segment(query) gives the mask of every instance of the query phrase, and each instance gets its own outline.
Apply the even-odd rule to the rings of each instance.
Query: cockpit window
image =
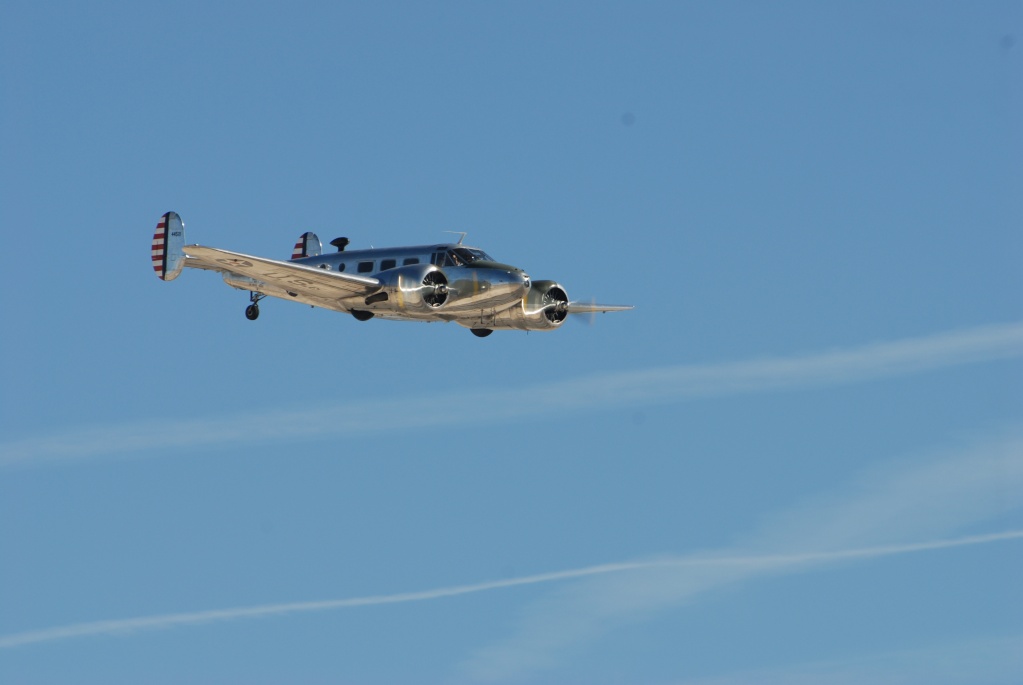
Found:
[[[458,247],[449,250],[448,255],[449,259],[456,265],[464,265],[479,261],[494,261],[491,257],[481,250],[473,248]]]

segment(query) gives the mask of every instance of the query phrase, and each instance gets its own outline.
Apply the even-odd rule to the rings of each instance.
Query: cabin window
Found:
[[[380,268],[382,271],[394,268],[396,265],[396,259],[385,259],[381,261],[381,266]]]
[[[337,266],[337,271],[342,273],[345,269],[345,263],[339,263]]]
[[[359,261],[357,269],[358,273],[369,273],[373,271],[374,267],[374,261],[365,261],[360,263]]]
[[[421,263],[420,262],[419,258],[418,258],[412,257],[414,258],[408,258],[404,259],[403,264],[405,266],[417,264]]]
[[[431,263],[438,266],[442,265],[444,261],[445,253],[443,252],[437,252],[432,255]]]

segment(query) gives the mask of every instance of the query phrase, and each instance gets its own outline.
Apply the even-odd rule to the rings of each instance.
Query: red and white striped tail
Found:
[[[299,238],[294,247],[291,257],[292,260],[321,255],[322,248],[322,244],[317,235],[311,232],[306,232]]]
[[[184,240],[184,226],[179,216],[174,212],[167,212],[159,220],[152,240],[151,251],[151,259],[153,268],[159,278],[166,281],[173,280],[180,274],[184,260],[183,248]]]
[[[158,222],[153,238],[151,252],[153,267],[158,277],[163,279],[166,272],[166,260],[165,247],[166,229],[168,216],[166,213]]]

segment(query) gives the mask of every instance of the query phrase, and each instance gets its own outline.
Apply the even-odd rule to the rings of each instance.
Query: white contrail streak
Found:
[[[490,680],[521,681],[525,674],[557,666],[566,652],[594,640],[623,623],[646,619],[655,613],[672,610],[720,587],[736,586],[770,575],[807,571],[826,561],[836,562],[932,548],[933,543],[906,545],[907,540],[949,539],[960,531],[973,529],[985,520],[1000,519],[1023,506],[1023,438],[1018,427],[1009,427],[974,444],[947,448],[921,459],[878,465],[848,480],[840,491],[817,495],[789,508],[759,516],[757,526],[730,546],[694,556],[701,560],[727,557],[727,565],[680,568],[665,567],[586,578],[527,602],[512,633],[478,649],[460,665],[472,682]],[[978,538],[957,538],[938,545],[969,540],[986,541]],[[1015,538],[1022,530],[1003,534]]]
[[[32,438],[0,444],[0,466],[118,454],[151,454],[158,450],[189,449],[220,444],[244,445],[269,440],[310,440],[336,435],[356,435],[387,431],[435,428],[456,423],[481,424],[549,414],[551,409],[569,411],[665,402],[677,400],[859,382],[967,364],[1023,357],[1023,322],[970,329],[797,357],[770,358],[719,364],[674,366],[593,376],[515,389],[473,393],[462,391],[435,398],[448,410],[442,413],[407,412],[407,401],[400,399],[355,402],[331,407],[288,411],[278,410],[205,420],[165,419],[85,429],[56,436]],[[394,415],[402,415],[401,423],[393,422]]]
[[[736,556],[695,556],[647,561],[613,563],[466,585],[438,588],[424,591],[332,600],[275,604],[84,623],[0,636],[0,649],[73,638],[109,634],[122,635],[142,630],[168,628],[179,626],[365,606],[423,601],[519,586],[568,580],[597,575],[640,570],[691,567],[742,567],[749,571],[775,572],[782,568],[851,560],[867,559],[1003,541],[1023,538],[1023,529],[1004,532],[909,544],[868,547],[834,551],[787,554]]]

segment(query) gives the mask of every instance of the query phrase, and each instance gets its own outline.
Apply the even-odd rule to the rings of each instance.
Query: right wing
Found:
[[[374,278],[336,272],[282,261],[267,259],[199,245],[190,245],[182,248],[186,258],[184,266],[233,273],[252,278],[288,292],[320,300],[334,300],[373,293],[380,288],[380,281]]]
[[[609,305],[581,302],[570,302],[567,306],[567,310],[569,314],[592,313],[602,313],[624,311],[633,309],[633,305]]]

